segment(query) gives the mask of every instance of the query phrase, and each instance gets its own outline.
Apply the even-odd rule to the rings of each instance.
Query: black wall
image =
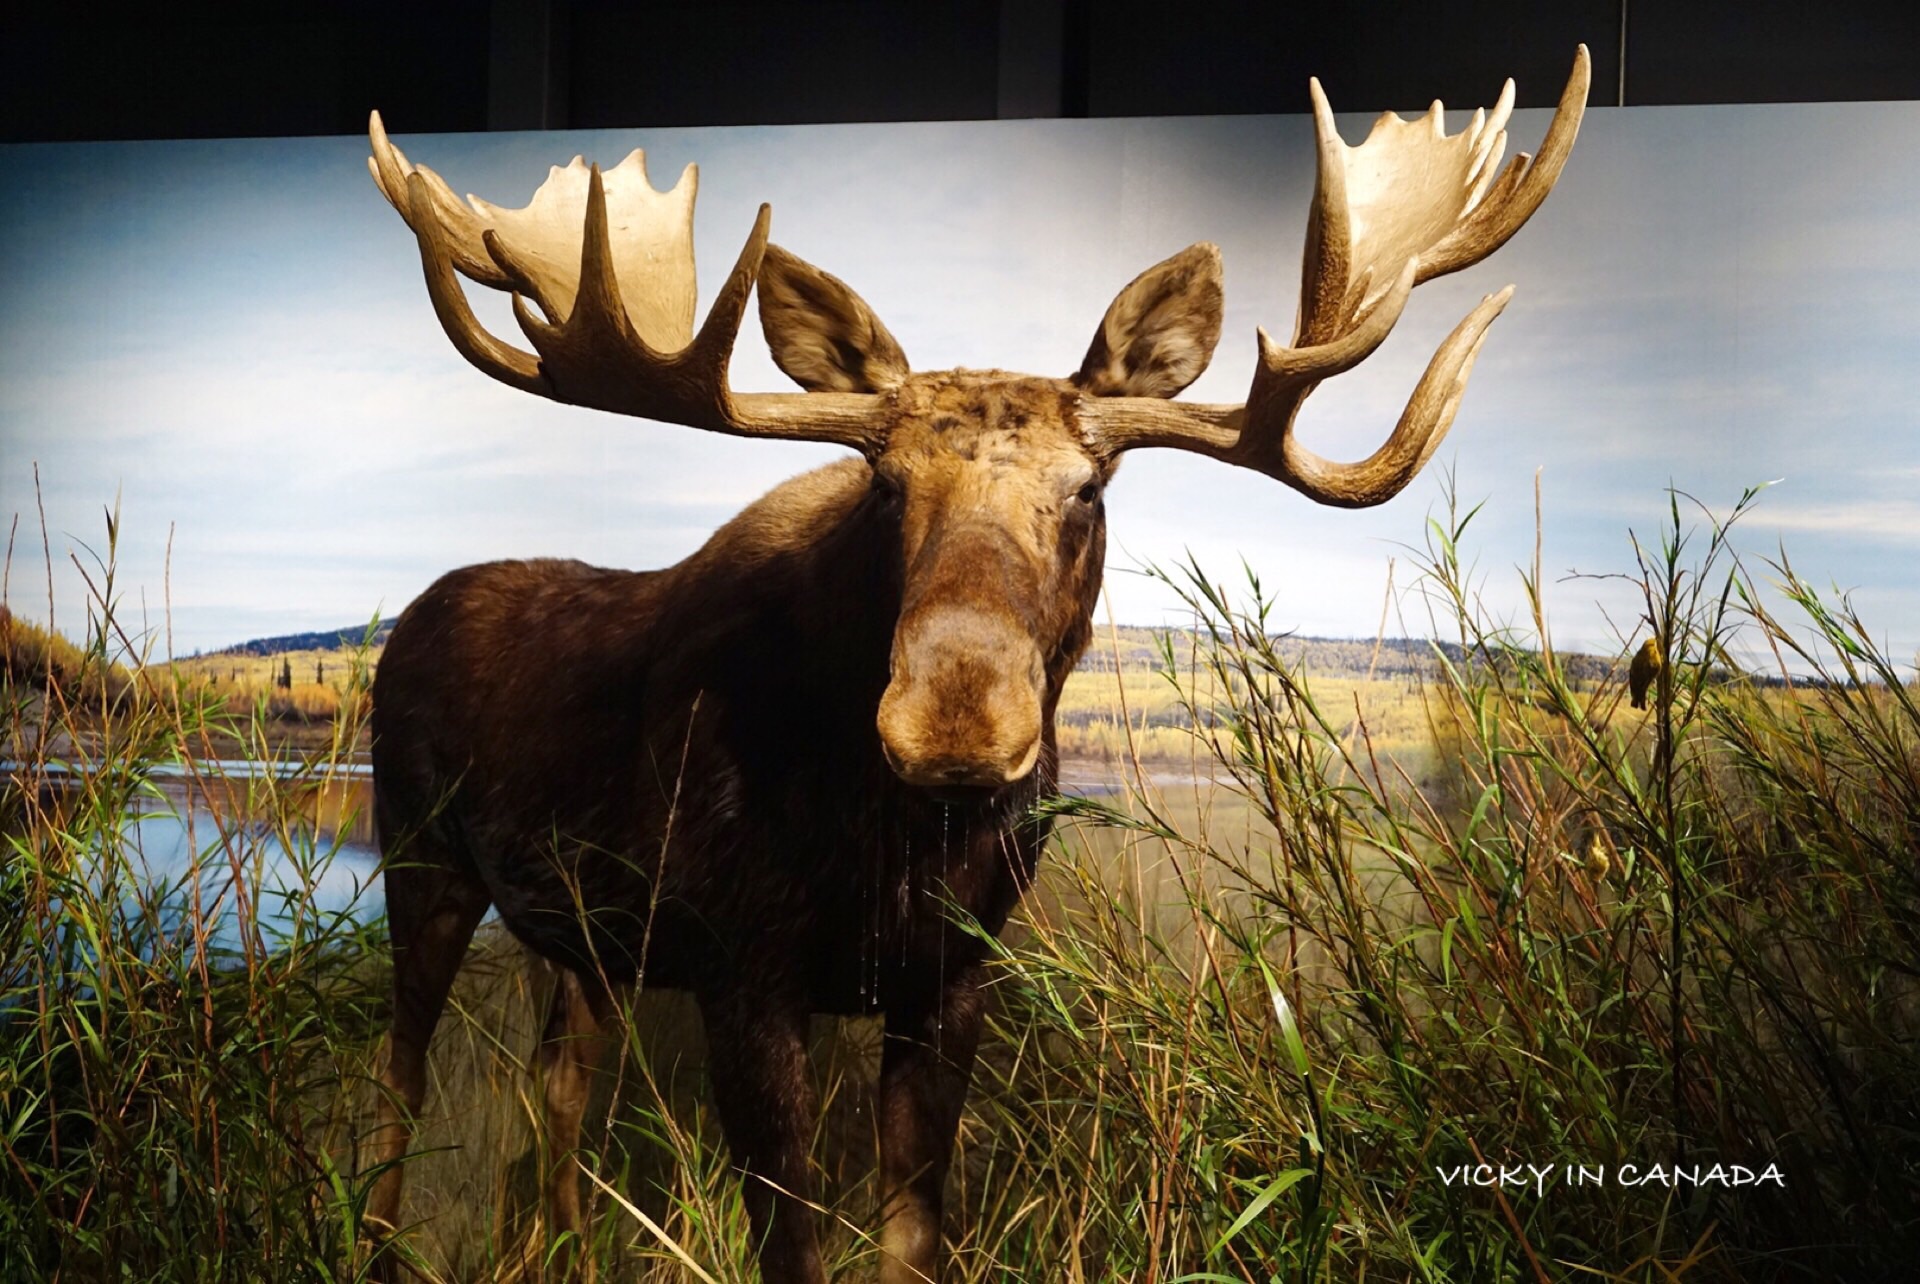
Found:
[[[1594,104],[1630,104],[1920,98],[1920,4],[1670,0],[1323,0],[1317,4],[1207,0],[612,0],[314,0],[156,3],[139,12],[7,0],[0,29],[0,141],[359,133],[376,105],[394,129],[409,131],[1057,116],[1304,111],[1306,76],[1318,74],[1342,110],[1417,109],[1437,95],[1459,105],[1488,101],[1505,75],[1518,79],[1522,106],[1549,103],[1580,40],[1595,56]]]

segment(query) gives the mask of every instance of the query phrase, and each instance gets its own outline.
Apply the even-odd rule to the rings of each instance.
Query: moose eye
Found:
[[[1099,497],[1100,491],[1097,483],[1090,481],[1080,488],[1076,497],[1081,504],[1092,505]]]

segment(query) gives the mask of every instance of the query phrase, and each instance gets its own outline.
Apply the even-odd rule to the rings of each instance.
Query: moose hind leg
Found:
[[[732,989],[724,993],[702,993],[700,1004],[707,1035],[709,1067],[715,1101],[734,1165],[742,1173],[743,1197],[759,1252],[763,1284],[825,1284],[826,1278],[817,1240],[809,1155],[818,1117],[806,1046],[808,1014],[803,1003],[787,999],[763,1002],[764,995]]]
[[[582,1122],[592,1093],[594,1074],[603,1063],[617,1026],[615,997],[599,979],[562,968],[553,996],[539,1051],[545,1118],[544,1135],[547,1155],[545,1185],[552,1235],[582,1237],[586,1232],[577,1162]],[[575,1254],[579,1245],[572,1244],[567,1252]]]
[[[979,1040],[983,1007],[976,968],[950,980],[935,1005],[909,1007],[887,1013],[878,1100],[883,1191],[881,1284],[922,1284],[940,1279],[943,1189]]]
[[[404,1157],[424,1095],[427,1051],[434,1028],[474,931],[491,900],[485,886],[477,877],[447,865],[395,861],[383,873],[393,957],[393,1013],[380,1080],[382,1089],[370,1138],[373,1165],[384,1166],[375,1179],[365,1218],[378,1233],[389,1233],[399,1226]],[[417,842],[410,856],[424,856]]]

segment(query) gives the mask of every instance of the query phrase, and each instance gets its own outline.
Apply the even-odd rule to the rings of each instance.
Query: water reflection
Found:
[[[378,853],[372,846],[307,826],[287,834],[292,846],[264,824],[219,817],[213,810],[168,789],[166,810],[157,805],[122,831],[118,844],[143,887],[128,890],[137,904],[175,921],[155,924],[168,934],[200,918],[210,946],[221,951],[240,950],[249,922],[266,949],[282,947],[297,930],[311,932],[319,921],[371,922],[384,912],[384,896],[378,875]]]
[[[269,951],[283,947],[296,935],[369,925],[385,913],[384,891],[371,832],[371,773],[363,765],[337,770],[325,781],[307,779],[280,766],[241,761],[207,762],[188,769],[162,765],[146,771],[146,795],[131,820],[112,836],[94,839],[92,887],[107,901],[117,903],[123,928],[146,943],[144,952],[203,940],[212,954],[234,959],[250,941]],[[306,815],[278,829],[248,816],[247,781],[269,774],[276,776],[275,789],[301,791]],[[1108,799],[1124,791],[1119,781],[1101,764],[1068,764],[1058,785],[1065,795]],[[87,769],[40,766],[45,783],[62,789],[77,783]]]
[[[37,794],[52,823],[75,835],[79,851],[65,878],[54,868],[47,892],[56,903],[85,900],[112,925],[101,925],[143,958],[178,951],[224,960],[355,930],[381,917],[385,907],[370,823],[371,779],[364,769],[330,773],[323,779],[249,762],[146,768],[116,828],[88,833],[88,780],[100,767],[37,764],[30,781],[14,774],[18,764],[2,763],[16,785]],[[258,780],[269,773],[276,778],[263,789]],[[268,824],[268,799],[279,822]]]

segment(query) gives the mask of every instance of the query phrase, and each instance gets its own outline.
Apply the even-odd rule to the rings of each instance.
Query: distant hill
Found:
[[[1460,644],[1415,638],[1339,639],[1286,635],[1273,638],[1273,649],[1285,661],[1311,675],[1389,679],[1404,677],[1434,678],[1440,675],[1440,657],[1458,665],[1466,655]],[[1159,670],[1169,648],[1178,666],[1185,667],[1202,649],[1192,630],[1122,626],[1112,630],[1096,624],[1094,640],[1078,667],[1083,671],[1110,672],[1117,666],[1124,671]],[[1558,657],[1562,672],[1574,681],[1596,681],[1608,676],[1617,662],[1611,657],[1562,652]]]
[[[1401,638],[1373,639],[1330,639],[1288,635],[1274,639],[1275,650],[1289,661],[1326,674],[1390,676],[1431,673],[1435,667],[1435,644],[1422,639]],[[1094,639],[1079,667],[1084,671],[1111,672],[1116,666],[1127,671],[1159,669],[1168,649],[1182,667],[1199,652],[1199,641],[1190,629],[1121,626],[1112,630],[1096,624]],[[1462,652],[1457,644],[1441,643],[1438,647],[1451,659],[1457,660]]]
[[[104,665],[67,639],[28,620],[15,617],[7,607],[0,604],[0,688],[14,685],[51,691],[63,687],[69,695],[93,701],[103,694],[117,706],[132,686],[132,677],[121,664]]]
[[[229,646],[210,653],[220,655],[272,656],[288,652],[325,650],[345,650],[358,648],[367,637],[367,625],[359,624],[335,629],[259,638]],[[393,619],[382,620],[372,637],[374,648],[384,647],[393,627]]]
[[[1303,661],[1320,672],[1365,674],[1370,668],[1380,676],[1429,671],[1434,663],[1434,645],[1421,639],[1383,639],[1375,656],[1375,641],[1288,637],[1277,643],[1288,660]],[[1158,669],[1161,663],[1164,645],[1170,644],[1176,658],[1194,654],[1195,639],[1189,630],[1127,626],[1111,631],[1101,625],[1079,667],[1088,671],[1112,671],[1117,650],[1120,668],[1130,671]],[[290,652],[358,649],[366,635],[366,625],[350,625],[342,628],[256,638],[207,653],[215,655],[275,656]],[[375,650],[385,646],[395,621],[383,620],[372,637]],[[1458,645],[1441,644],[1451,659],[1459,655]]]
[[[1336,639],[1288,636],[1274,640],[1276,649],[1287,661],[1323,675],[1387,678],[1413,676],[1432,677],[1438,673],[1437,652],[1458,663],[1463,653],[1457,643],[1435,643],[1416,638]],[[1165,647],[1183,667],[1196,652],[1196,639],[1190,630],[1125,626],[1113,630],[1097,625],[1094,640],[1078,666],[1082,671],[1111,672],[1117,666],[1124,671],[1150,671],[1160,669]],[[367,634],[364,624],[341,628],[253,639],[210,653],[222,655],[277,656],[285,653],[356,649]],[[1562,663],[1571,678],[1598,678],[1608,670],[1612,662],[1602,657],[1562,655]],[[372,638],[375,652],[385,645],[394,620],[383,620]]]

